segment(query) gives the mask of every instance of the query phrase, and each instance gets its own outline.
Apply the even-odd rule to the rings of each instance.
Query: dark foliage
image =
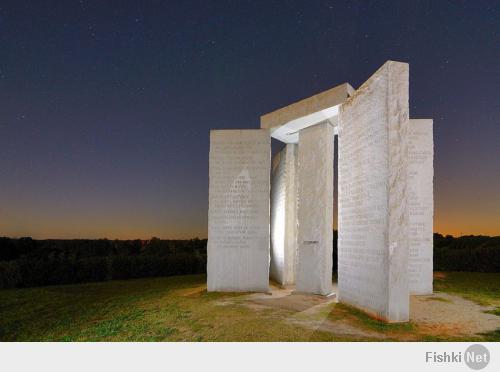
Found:
[[[76,283],[146,277],[193,274],[206,272],[206,240],[195,239],[189,240],[161,240],[153,237],[150,241],[132,240],[44,240],[0,238],[0,288],[26,287],[47,285]],[[434,234],[434,271],[500,272],[500,237],[474,236],[453,237]],[[337,232],[334,230],[333,271],[337,272]]]
[[[500,272],[500,236],[493,237],[485,236],[463,236],[457,238],[449,235],[444,236],[435,232],[434,237],[434,261],[433,263],[435,271],[456,271],[479,272]],[[333,271],[337,272],[337,231],[334,231],[333,252]]]
[[[154,238],[149,241],[134,240],[124,241],[103,239],[99,240],[33,240],[29,238],[16,239],[0,238],[0,288],[27,287],[47,285],[76,283],[146,277],[180,275],[200,273],[206,272],[206,240],[195,239],[189,240],[162,240]]]
[[[500,272],[500,236],[493,237],[483,236],[464,236],[456,238],[449,235],[445,236],[435,233],[434,236],[434,270],[439,271],[461,271],[484,272]]]

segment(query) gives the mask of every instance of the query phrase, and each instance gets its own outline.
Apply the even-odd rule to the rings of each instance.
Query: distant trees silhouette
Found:
[[[140,240],[110,240],[106,239],[90,240],[34,240],[30,238],[13,239],[7,238],[0,238],[0,288],[24,287],[59,284],[63,284],[157,276],[165,276],[202,273],[206,272],[206,240],[195,239],[187,240],[162,240],[155,238],[148,241]]]
[[[478,236],[470,235],[456,238],[450,235],[444,236],[438,233],[434,233],[434,271],[464,271],[487,272],[500,272],[500,236],[491,237],[487,236]]]
[[[0,237],[0,288],[24,287],[59,284],[64,284],[145,277],[206,273],[207,239],[175,240],[163,240],[156,238],[148,240],[110,240],[106,239],[88,240],[34,240],[28,237],[17,239]],[[449,235],[445,236],[434,233],[434,271],[463,271],[500,272],[500,236],[493,237],[483,236],[464,236],[456,238]],[[334,231],[333,272],[337,272],[337,231]]]

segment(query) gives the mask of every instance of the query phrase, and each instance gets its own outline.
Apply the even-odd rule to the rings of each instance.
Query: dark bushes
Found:
[[[113,259],[113,269],[112,267],[113,278],[117,278],[163,276],[168,276],[189,274],[202,273],[206,271],[206,259],[199,255],[183,253],[160,257],[152,256],[129,257],[117,257]]]
[[[8,254],[4,254],[0,263],[0,288],[26,287],[87,282],[146,277],[180,275],[202,273],[206,272],[206,240],[195,239],[187,241],[166,241],[155,239],[148,242],[140,241],[118,241],[96,240],[92,246],[91,240],[73,240],[61,241],[57,240],[41,241],[0,238],[0,252],[5,244],[8,248]],[[152,242],[153,250],[148,246]]]
[[[195,239],[189,240],[162,240],[155,238],[148,241],[133,240],[123,241],[102,239],[98,240],[33,240],[29,238],[16,239],[0,238],[0,288],[8,288],[77,283],[118,279],[193,274],[206,272],[206,240]],[[457,271],[500,272],[500,237],[472,236],[454,237],[434,234],[434,271]],[[337,271],[337,232],[334,230],[333,271]]]
[[[19,266],[17,262],[12,262],[0,261],[0,288],[10,288],[18,286],[21,280],[20,272],[19,270]]]
[[[434,237],[434,271],[456,271],[479,272],[500,272],[500,236],[493,237],[485,236],[464,236],[456,238],[450,235],[444,236],[435,232]],[[333,253],[333,271],[337,272],[337,232],[334,230]]]
[[[434,234],[434,270],[439,271],[461,271],[484,272],[500,272],[500,237],[476,236],[464,236],[457,238],[448,235],[443,237],[441,234]]]

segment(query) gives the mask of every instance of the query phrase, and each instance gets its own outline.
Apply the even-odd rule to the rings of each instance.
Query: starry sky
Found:
[[[344,82],[356,88],[388,59],[410,63],[410,117],[415,118],[434,118],[435,156],[435,231],[454,235],[477,234],[500,235],[500,68],[500,7],[497,1],[189,1],[4,1],[0,5],[0,236],[44,238],[176,238],[207,237],[209,129],[259,128],[259,116]]]

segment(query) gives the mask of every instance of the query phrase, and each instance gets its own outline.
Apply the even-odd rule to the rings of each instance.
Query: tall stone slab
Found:
[[[270,217],[270,135],[268,130],[259,129],[257,130],[211,130],[210,135],[209,180],[209,191],[207,287],[209,291],[269,291]]]
[[[298,254],[296,287],[297,291],[326,295],[332,293],[333,212],[334,142],[333,126],[326,122],[300,130],[299,134],[298,157],[298,179],[299,185],[298,214]]]
[[[358,307],[388,321],[407,321],[409,317],[408,250],[407,166],[408,98],[409,71],[406,63],[388,61],[342,104],[339,115],[339,192],[338,281],[339,301]]]
[[[433,119],[411,119],[409,126],[408,172],[409,208],[409,283],[410,293],[421,295],[432,294],[433,290],[433,175]]]
[[[297,162],[297,144],[287,144],[283,150],[276,154],[272,161],[271,184],[271,248],[270,277],[282,286],[295,284],[295,267],[297,251],[297,178],[296,174]]]

